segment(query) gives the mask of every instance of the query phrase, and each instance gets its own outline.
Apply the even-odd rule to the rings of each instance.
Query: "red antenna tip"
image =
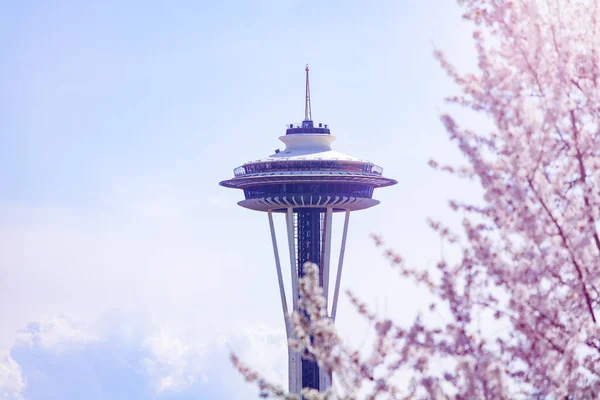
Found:
[[[309,66],[307,63],[306,66],[305,71],[309,71]]]

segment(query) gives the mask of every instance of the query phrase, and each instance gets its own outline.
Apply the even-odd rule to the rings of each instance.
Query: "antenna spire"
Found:
[[[310,90],[309,81],[309,67],[307,63],[305,68],[306,74],[306,88],[305,109],[305,116],[304,121],[312,121],[311,110]]]

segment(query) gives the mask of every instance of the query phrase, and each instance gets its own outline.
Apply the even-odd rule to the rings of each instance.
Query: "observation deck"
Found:
[[[320,208],[333,207],[334,212],[361,210],[380,203],[372,197],[374,189],[396,184],[397,181],[383,176],[383,169],[374,163],[343,154],[331,149],[331,143],[336,140],[327,126],[314,127],[311,121],[304,121],[302,126],[290,126],[280,140],[287,145],[283,151],[276,150],[274,154],[259,160],[250,161],[236,168],[232,179],[220,182],[222,186],[244,190],[245,200],[238,202],[240,206],[259,211],[267,211],[284,212],[288,207],[301,208]]]

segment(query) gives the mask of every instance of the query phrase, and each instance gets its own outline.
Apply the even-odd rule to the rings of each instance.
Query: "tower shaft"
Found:
[[[294,306],[293,311],[297,313],[303,313],[307,312],[300,306],[299,280],[305,276],[305,263],[310,262],[318,265],[318,283],[322,287],[328,312],[327,300],[328,294],[329,272],[331,249],[333,213],[333,207],[322,208],[318,207],[288,207],[286,213],[288,247],[289,245],[292,285],[292,298]],[[327,390],[331,385],[331,373],[321,369],[316,361],[306,353],[298,353],[290,350],[288,354],[289,358],[289,386],[290,392],[299,394],[303,388],[310,388],[322,391]],[[283,284],[280,280],[279,284],[288,340],[296,339],[291,320],[291,315],[287,313]],[[274,230],[272,212],[269,212],[269,220],[278,276],[282,276]],[[343,237],[344,242],[347,232],[347,225],[344,226]],[[337,281],[336,287],[340,285]]]
[[[295,210],[297,217],[297,228],[298,242],[297,247],[298,275],[301,279],[304,275],[304,265],[307,261],[319,265],[319,285],[323,287],[323,268],[321,268],[321,230],[322,210],[313,208]],[[319,368],[317,362],[303,357],[301,362],[302,378],[302,388],[313,388],[319,390]],[[301,313],[305,310],[299,310]]]

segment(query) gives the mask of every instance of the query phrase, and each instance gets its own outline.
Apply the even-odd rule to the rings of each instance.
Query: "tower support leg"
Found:
[[[289,331],[288,324],[289,316],[288,309],[283,281],[281,265],[274,226],[272,211],[268,211],[268,216],[272,241],[273,249],[275,260],[278,283],[280,294],[283,314],[286,325],[286,332],[289,336],[290,332]]]
[[[299,295],[298,288],[298,278],[299,268],[297,268],[297,260],[295,238],[294,213],[293,208],[289,207],[286,212],[286,219],[288,243],[289,254],[292,285],[292,292],[293,312],[298,312],[298,299]],[[302,387],[302,360],[300,354],[294,351],[288,347],[289,367],[289,393],[300,394]],[[289,317],[287,323],[289,327],[288,340],[296,337]]]
[[[280,260],[275,231],[272,212],[268,211],[268,216],[276,267],[277,276],[280,293],[282,308],[284,319],[287,340],[294,338],[294,331],[292,326],[287,304],[284,286]],[[289,390],[292,393],[299,393],[298,377],[297,375],[299,354],[288,347],[288,370],[289,374],[288,378]]]
[[[350,211],[346,211],[340,252],[337,272],[335,288],[332,307],[331,318],[335,321],[337,309],[342,271],[346,243],[348,228],[349,223]]]
[[[329,288],[329,284],[331,251],[333,216],[333,207],[328,207],[325,212],[324,219],[322,249],[322,256],[321,263],[323,295],[325,299],[325,309],[328,310]],[[330,386],[330,372],[323,368],[319,368],[319,383],[320,391],[326,391]]]
[[[292,292],[293,310],[294,312],[298,311],[298,295],[299,297],[298,288],[298,272],[296,256],[296,249],[294,233],[294,217],[293,208],[287,208],[286,217],[287,231],[290,263],[292,286]]]
[[[323,289],[323,295],[327,303],[328,300],[329,283],[330,267],[331,244],[332,236],[332,220],[333,210],[330,206],[326,211],[324,221],[324,236],[322,244],[323,248],[323,256],[321,262],[321,267],[323,271],[323,279],[322,283]]]

